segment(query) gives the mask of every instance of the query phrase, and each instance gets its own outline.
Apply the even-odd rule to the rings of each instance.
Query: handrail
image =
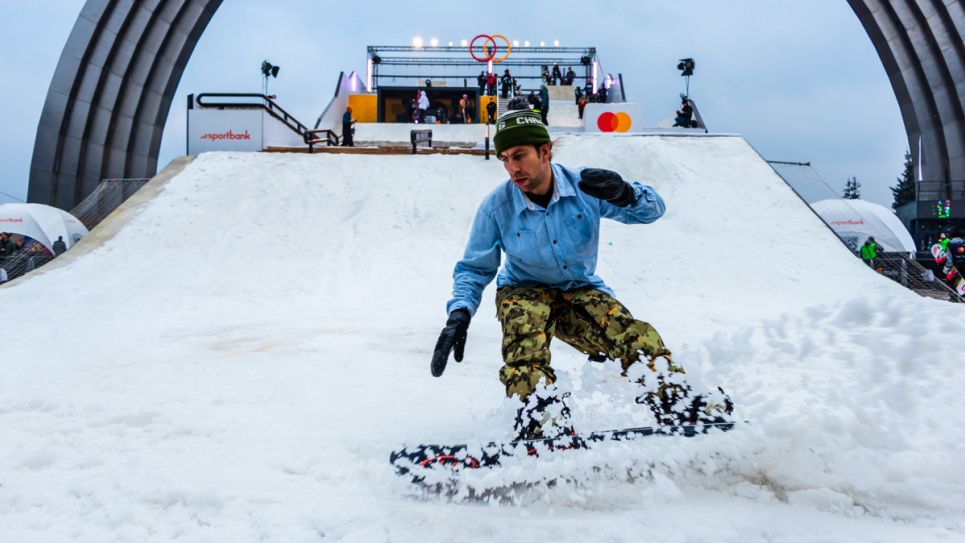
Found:
[[[197,96],[196,101],[199,106],[211,108],[218,107],[249,107],[261,108],[285,124],[294,131],[305,138],[308,127],[300,122],[275,102],[267,95],[255,93],[202,93]],[[236,98],[258,98],[264,101],[260,103],[248,102],[226,102],[204,103],[203,99],[209,97]]]
[[[412,146],[412,154],[417,154],[417,144],[422,143],[427,143],[430,149],[432,146],[432,130],[428,129],[424,129],[420,130],[416,129],[412,129],[410,132],[410,139]]]
[[[314,145],[317,143],[326,142],[328,146],[339,146],[339,136],[329,129],[311,129],[306,131],[304,138],[305,142],[309,147],[309,153],[313,154]],[[325,134],[325,138],[316,137],[321,134]]]

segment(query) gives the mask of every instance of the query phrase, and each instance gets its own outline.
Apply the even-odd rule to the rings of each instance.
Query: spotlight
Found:
[[[677,67],[677,69],[682,71],[681,76],[692,76],[695,65],[695,61],[691,58],[686,58],[681,60]]]
[[[557,40],[554,40],[554,45],[555,47],[559,47],[559,43],[561,43]]]
[[[540,47],[544,47],[545,46],[545,42],[544,41],[540,41]]]
[[[423,46],[423,41],[421,37],[415,37],[413,40],[413,46],[418,48]]]
[[[461,41],[461,46],[465,47],[468,46],[468,40],[465,40],[465,39]]]
[[[261,71],[265,78],[270,76],[276,78],[280,68],[271,64],[266,59],[261,66]]]
[[[530,47],[530,43],[529,41],[525,41],[524,44],[525,47]]]
[[[439,42],[438,43],[438,39],[434,38],[433,37],[430,41],[430,45],[433,47],[437,47]]]
[[[455,44],[454,43],[453,41],[449,41],[448,44],[449,47],[451,47]]]
[[[513,43],[513,47],[519,47],[519,42],[518,40],[514,40]]]

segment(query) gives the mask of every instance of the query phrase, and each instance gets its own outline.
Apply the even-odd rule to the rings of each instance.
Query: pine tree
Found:
[[[856,179],[856,177],[852,177],[848,179],[843,195],[843,198],[848,199],[860,199],[860,189],[861,185]]]
[[[906,151],[905,157],[904,170],[902,176],[897,178],[898,184],[891,188],[895,200],[891,207],[896,210],[903,205],[916,201],[916,185],[911,155],[910,151]]]

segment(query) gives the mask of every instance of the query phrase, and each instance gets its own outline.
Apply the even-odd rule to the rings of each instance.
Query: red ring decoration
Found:
[[[497,45],[494,37],[487,35],[478,35],[470,42],[469,49],[470,55],[479,62],[487,62],[495,57],[495,54],[497,49]],[[491,41],[493,44],[493,53],[488,55],[485,59],[481,59],[476,56],[473,51],[473,47],[476,40],[484,36],[486,39],[483,46],[485,52],[486,44]]]

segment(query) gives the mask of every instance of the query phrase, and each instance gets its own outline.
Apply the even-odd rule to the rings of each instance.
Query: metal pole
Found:
[[[489,120],[489,115],[487,111],[486,118],[486,124],[485,147],[485,159],[488,160],[490,159],[490,146],[489,129],[490,125]]]

